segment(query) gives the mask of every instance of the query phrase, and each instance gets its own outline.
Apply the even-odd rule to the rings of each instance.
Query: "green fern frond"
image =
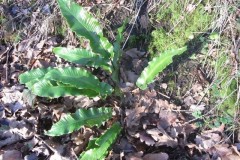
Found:
[[[50,130],[45,133],[46,135],[53,136],[58,136],[70,133],[79,129],[83,126],[91,127],[96,126],[98,127],[102,125],[102,123],[106,121],[111,118],[112,114],[112,110],[111,108],[103,107],[101,108],[82,109],[78,109],[74,114],[69,114],[62,118],[58,122],[54,124]]]
[[[113,45],[114,47],[114,56],[112,66],[113,64],[113,69],[112,78],[115,83],[119,83],[119,60],[121,57],[122,53],[121,44],[123,40],[123,32],[126,26],[127,20],[126,20],[121,27],[120,26],[117,30],[116,40]]]
[[[143,71],[137,81],[136,84],[139,88],[143,90],[146,89],[148,84],[152,83],[154,79],[158,74],[159,73],[163,71],[167,66],[173,62],[173,57],[177,55],[179,55],[183,53],[187,50],[187,47],[183,47],[183,48],[169,50],[162,53],[158,56],[153,58],[148,64],[148,65]]]
[[[117,65],[116,64],[119,59],[121,55],[121,44],[124,38],[123,36],[123,32],[126,26],[127,22],[127,20],[125,20],[122,26],[117,29],[116,41],[115,41],[113,45],[114,47],[114,54],[115,52],[113,62],[113,64]]]
[[[61,84],[57,84],[57,82],[55,81],[51,81],[44,79],[43,80],[36,82],[31,89],[34,94],[39,96],[42,97],[56,98],[66,96],[71,96],[84,95],[90,97],[95,97],[99,95],[96,91],[88,89],[80,89],[70,85]]]
[[[96,139],[91,140],[89,143],[87,148],[88,150],[82,153],[79,158],[81,160],[90,160],[88,159],[101,160],[105,158],[105,157],[108,152],[108,150],[110,147],[116,140],[121,131],[121,127],[119,123],[114,123],[111,128],[106,131],[102,136]]]
[[[93,52],[100,53],[105,59],[112,58],[113,58],[113,47],[112,45],[103,35],[102,29],[100,25],[96,19],[87,11],[82,7],[78,5],[72,0],[58,0],[58,3],[63,16],[65,17],[72,31],[74,31],[78,36],[82,36],[90,40],[90,44]]]
[[[83,69],[79,68],[69,67],[65,67],[67,68],[56,68],[50,71],[46,74],[44,78],[49,79],[56,81],[58,81],[68,85],[73,86],[79,89],[87,89],[92,90],[98,93],[102,96],[104,97],[110,93],[112,92],[112,87],[106,83],[102,82],[99,81],[98,78],[93,75],[89,72]]]
[[[89,66],[97,67],[101,67],[105,70],[111,72],[112,72],[112,69],[108,63],[110,62],[108,61],[101,56],[101,55],[94,53],[89,50],[77,48],[72,49],[64,47],[56,47],[53,49],[53,53],[59,57],[62,58],[67,61],[78,64]]]
[[[48,68],[39,68],[28,71],[24,73],[20,74],[19,79],[20,83],[23,84],[24,84],[31,90],[33,89],[33,85],[39,81],[40,81],[44,78],[45,74],[51,70],[52,70],[54,69],[50,67]]]
[[[23,84],[27,83],[31,81],[40,79],[44,77],[46,73],[53,69],[54,68],[48,67],[50,68],[39,68],[31,70],[21,74],[19,77],[19,80],[21,84]]]

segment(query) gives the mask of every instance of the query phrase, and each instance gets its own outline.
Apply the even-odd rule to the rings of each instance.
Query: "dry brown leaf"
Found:
[[[5,160],[23,160],[21,152],[17,150],[6,150],[8,151],[4,151],[3,155],[0,155],[0,159]]]
[[[164,153],[149,153],[151,154],[146,154],[143,158],[143,160],[168,160],[169,158],[168,154]]]
[[[169,111],[165,110],[161,110],[159,114],[160,122],[159,120],[159,125],[164,129],[166,129],[170,126],[177,120],[177,116],[176,113]]]
[[[237,146],[232,146],[232,148],[233,152],[235,152],[239,157],[240,155],[240,151]]]
[[[199,93],[203,91],[203,86],[201,84],[197,83],[195,84],[193,84],[192,89],[192,90],[194,93],[198,92]]]
[[[143,160],[142,155],[144,154],[140,152],[136,152],[138,153],[129,153],[129,154],[125,156],[126,160]]]
[[[23,120],[21,121],[17,121],[17,120],[12,118],[11,120],[9,117],[8,124],[9,129],[5,130],[4,129],[0,130],[0,140],[1,138],[0,144],[0,148],[7,145],[11,145],[12,144],[20,141],[21,140],[26,139],[24,140],[31,138],[34,132],[34,126],[28,122],[27,123]]]
[[[126,71],[127,81],[133,83],[135,83],[137,80],[139,76],[135,74],[135,72],[130,71]]]
[[[194,124],[188,124],[184,125],[184,131],[187,137],[190,133],[193,133],[197,128],[198,127]]]
[[[178,142],[176,138],[174,138],[170,137],[166,131],[160,126],[159,125],[157,129],[153,129],[147,132],[150,134],[156,139],[157,139],[157,141],[155,145],[156,146],[165,146],[163,145],[169,146],[174,148],[175,147],[178,145]]]
[[[212,130],[206,131],[205,132],[205,133],[212,132],[218,132],[223,133],[224,132],[225,124],[222,124],[218,127],[210,129]]]
[[[192,104],[189,109],[189,111],[196,112],[197,111],[201,111],[205,110],[205,104],[198,105],[194,105]]]
[[[22,109],[27,106],[23,102],[22,98],[23,94],[19,91],[13,88],[4,88],[2,91],[3,98],[1,99],[4,104],[10,109],[12,113],[14,113],[21,109]]]
[[[240,155],[238,151],[233,148],[235,146],[229,147],[229,145],[227,144],[218,144],[216,145],[215,145],[211,148],[208,150],[210,154],[214,156],[214,157],[218,157],[222,159],[223,160],[238,160],[240,159]]]
[[[144,131],[143,131],[139,133],[139,137],[141,142],[145,142],[145,144],[149,146],[153,146],[155,143],[154,139]]]
[[[187,96],[189,97],[184,98],[184,103],[188,106],[190,106],[194,104],[195,102],[196,104],[196,100],[193,100],[195,99],[191,96]]]
[[[201,148],[206,150],[209,149],[221,141],[222,138],[220,134],[215,132],[211,132],[209,133],[202,133],[201,135],[197,135],[195,139],[196,144]]]
[[[36,147],[35,147],[31,150],[34,152],[39,156],[40,154],[48,157],[50,154],[50,152],[48,148],[45,144],[41,144],[40,146]]]
[[[194,149],[196,149],[200,154],[202,151],[196,144],[190,143],[185,146],[189,149],[190,156],[191,155],[195,154],[194,153]]]
[[[93,134],[91,129],[87,128],[84,128],[83,131],[83,133],[74,133],[72,134],[73,144],[74,142],[77,146],[77,148],[75,148],[75,152],[79,153],[83,151],[87,145],[87,142],[88,144],[90,138]]]
[[[177,107],[176,105],[172,104],[171,105],[168,101],[160,99],[156,99],[155,102],[156,100],[156,104],[159,108],[163,109],[170,110]]]
[[[89,98],[85,96],[67,96],[69,97],[64,97],[64,105],[68,108],[74,107],[79,108],[88,108],[93,106],[96,105],[96,101],[95,103],[94,100]]]
[[[0,44],[0,59],[2,56],[3,55],[7,52],[7,47],[4,45]]]
[[[38,158],[36,154],[37,153],[31,153],[31,154],[24,156],[24,160],[37,160]]]
[[[146,108],[144,107],[138,107],[132,110],[127,109],[126,112],[126,119],[125,119],[127,127],[131,128],[133,126],[137,126],[139,125],[139,121],[141,117],[140,115],[142,112],[143,114]]]
[[[127,50],[125,54],[129,56],[134,59],[137,58],[138,58],[144,55],[146,53],[144,52],[138,51],[137,48],[131,48],[133,49],[129,49],[128,52]]]
[[[140,75],[143,70],[147,65],[148,64],[148,60],[146,59],[140,59],[142,60],[138,59],[133,59],[132,61],[133,67],[133,71],[137,73],[135,74],[139,74]]]
[[[128,141],[128,139],[123,137],[123,138],[120,139],[118,145],[117,143],[117,147],[116,147],[120,152],[123,151],[127,151],[129,153],[130,152],[134,152],[135,150],[135,149],[132,144]]]
[[[46,41],[46,39],[43,40],[42,40],[36,45],[36,49],[41,50],[43,47]]]
[[[24,143],[24,145],[28,147],[29,150],[32,150],[39,142],[39,140],[35,137],[32,138],[32,139]]]
[[[33,41],[33,39],[28,39],[21,41],[17,46],[17,51],[20,52],[24,52],[28,51],[31,47],[30,46]]]

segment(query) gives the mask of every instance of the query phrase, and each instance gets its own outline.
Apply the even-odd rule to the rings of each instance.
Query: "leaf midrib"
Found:
[[[154,67],[153,68],[153,70],[152,68],[149,72],[151,73],[149,75],[151,76],[147,76],[145,80],[146,83],[144,84],[147,84],[147,80],[148,81],[154,77],[155,76],[151,74],[156,74],[155,71],[156,73],[156,69],[157,71],[159,67],[164,64],[165,60],[169,58],[170,55],[166,55],[168,56],[164,56],[162,61],[160,62],[162,63],[157,63],[157,65],[149,64]],[[157,59],[162,57],[164,55],[160,55],[162,56],[156,57],[156,62],[157,60]],[[150,67],[146,70],[148,70],[152,67]]]
[[[88,31],[87,27],[83,24],[85,23],[81,23],[81,21],[78,21],[77,17],[73,14],[69,14],[73,17],[74,17],[75,20],[81,24],[84,28],[84,29]],[[98,34],[100,33],[95,32],[98,37],[99,35],[99,43],[103,50],[106,51],[104,47],[101,42],[101,38],[102,36]],[[94,39],[96,39],[96,37],[91,34],[93,33],[88,34]],[[68,12],[71,13],[70,9],[71,11],[70,7],[67,6],[66,8],[68,8]],[[79,8],[79,12],[81,12],[81,9],[84,9],[82,8]],[[72,7],[72,4],[71,5]]]
[[[92,81],[82,81],[78,79],[80,79],[83,77],[75,77],[64,75],[62,76],[60,76],[66,79],[64,80],[71,79],[75,82],[77,83],[78,81],[91,87],[90,89],[94,89],[94,90],[98,89],[97,92],[100,88],[98,87],[100,87],[99,82],[98,83],[97,81],[98,85],[91,85],[94,84],[90,82]],[[82,88],[78,88],[80,87],[75,85],[77,84],[67,83],[69,82],[63,82],[61,78],[59,81],[65,84],[68,84],[73,86],[79,89],[84,89],[84,87]],[[90,76],[89,79],[92,79]],[[56,78],[55,80],[57,80]],[[96,80],[95,78],[94,80]],[[87,87],[86,89],[88,89]]]
[[[71,115],[71,118],[73,118],[73,121],[70,123],[69,124],[76,126],[76,125],[82,121],[83,122],[87,122],[83,125],[87,125],[89,127],[93,127],[88,125],[90,124],[87,123],[88,120],[96,119],[100,119],[102,117],[105,119],[110,118],[109,117],[109,116],[106,118],[106,116],[110,113],[102,113],[99,115],[94,115],[89,118],[90,117],[86,117],[88,115],[83,115],[85,116],[85,119],[74,119]],[[63,122],[62,122],[60,126],[65,127],[65,124],[67,123]],[[55,129],[59,129],[57,127],[57,125]],[[79,128],[82,126],[78,126]],[[103,121],[102,119],[101,124]],[[96,123],[95,125],[97,125]],[[76,130],[75,128],[74,130]]]

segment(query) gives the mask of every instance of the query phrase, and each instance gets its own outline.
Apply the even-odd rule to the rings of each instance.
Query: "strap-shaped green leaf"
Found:
[[[42,80],[37,82],[30,88],[34,94],[43,97],[57,98],[60,97],[73,95],[72,96],[80,95],[84,95],[90,97],[95,97],[99,95],[96,91],[88,89],[80,89],[70,85],[60,84],[57,85],[57,83],[53,81],[49,81],[49,80],[44,79]],[[56,84],[53,84],[54,83]]]
[[[89,66],[97,67],[101,67],[107,71],[111,71],[112,70],[109,64],[108,65],[108,61],[99,55],[89,50],[77,48],[72,49],[64,47],[55,47],[53,50],[53,51],[58,57],[63,58],[63,59],[73,63]]]
[[[136,84],[139,88],[143,90],[146,89],[148,84],[152,83],[154,79],[158,74],[159,73],[163,71],[168,65],[172,63],[173,59],[174,56],[179,55],[183,53],[187,50],[187,47],[182,47],[184,48],[170,50],[166,51],[158,56],[153,58],[148,64],[148,65],[143,71],[137,81]]]
[[[121,49],[121,44],[123,40],[124,36],[123,38],[123,32],[126,26],[127,22],[127,20],[125,20],[122,26],[117,29],[116,41],[114,43],[114,54],[115,52],[114,56],[113,63],[115,67],[116,67],[121,55],[122,50]]]
[[[30,90],[33,90],[33,85],[39,81],[41,81],[43,79],[47,72],[49,72],[49,71],[54,69],[50,67],[48,68],[39,68],[31,70],[21,74],[19,77],[19,80],[21,84],[25,84]]]
[[[125,28],[127,21],[126,19],[122,26],[117,29],[116,41],[115,41],[113,45],[114,47],[114,54],[113,63],[112,61],[113,66],[114,70],[113,68],[112,78],[114,82],[118,84],[119,78],[119,66],[120,60],[122,53],[121,44],[123,40],[124,36],[123,38],[123,32]]]
[[[103,36],[102,27],[101,29],[100,25],[96,19],[87,11],[82,7],[77,4],[72,0],[58,0],[58,3],[63,16],[65,17],[70,27],[78,36],[82,36],[90,40],[90,44],[93,51],[93,52],[100,53],[105,58],[113,58],[113,47],[111,43]]]
[[[44,77],[46,73],[53,69],[54,68],[48,67],[50,68],[39,68],[31,70],[21,74],[19,77],[19,80],[21,84],[24,84],[29,82],[32,81],[40,79]]]
[[[68,85],[73,86],[79,89],[89,89],[94,91],[98,93],[102,96],[106,96],[108,94],[112,92],[112,90],[111,86],[103,82],[100,82],[97,77],[96,77],[89,72],[85,70],[80,68],[71,67],[68,67],[64,68],[56,68],[50,71],[46,74],[44,78],[49,79],[56,81],[58,81]]]
[[[84,109],[79,109],[73,114],[68,114],[64,117],[60,119],[57,123],[53,124],[52,128],[44,134],[51,136],[58,136],[70,133],[79,129],[83,126],[91,127],[96,126],[98,127],[102,125],[102,123],[106,121],[112,117],[112,110],[111,108],[104,107],[100,108],[96,108]]]
[[[121,127],[119,123],[117,122],[115,123],[114,123],[112,127],[105,132],[102,136],[97,139],[92,140],[89,144],[87,148],[88,150],[82,153],[79,158],[81,160],[90,160],[88,159],[96,160],[100,160],[104,159],[106,155],[108,152],[108,150],[110,147],[116,140],[121,131]]]
[[[74,95],[85,95],[91,97],[99,96],[105,97],[112,93],[112,87],[106,83],[99,81],[97,77],[94,76],[89,72],[83,69],[77,68],[67,67],[65,68],[48,68],[34,69],[30,71],[24,73],[19,76],[20,83],[24,84],[25,83],[28,88],[35,94],[42,97],[48,97],[55,98],[63,96]]]

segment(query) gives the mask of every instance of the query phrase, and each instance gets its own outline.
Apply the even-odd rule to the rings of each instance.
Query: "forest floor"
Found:
[[[239,49],[240,45],[239,34],[239,2],[219,1],[234,8],[225,18],[223,32],[230,40],[225,51],[228,58],[226,65],[231,66],[231,74],[225,75],[236,79],[235,89],[224,97],[213,95],[216,74],[205,59],[214,61],[217,56],[212,43],[207,44],[207,55],[196,49],[193,55],[179,58],[158,76],[155,82],[149,85],[147,89],[143,91],[136,87],[135,82],[144,68],[153,55],[147,50],[151,42],[151,33],[159,24],[150,18],[163,6],[163,2],[152,0],[143,1],[139,0],[99,0],[92,1],[86,0],[76,0],[79,4],[83,6],[100,20],[110,41],[114,41],[116,29],[121,26],[124,20],[128,18],[129,23],[124,33],[125,41],[123,45],[123,52],[120,69],[120,86],[123,93],[123,98],[110,96],[105,101],[98,98],[91,99],[81,96],[72,96],[55,99],[48,99],[35,96],[29,92],[25,86],[19,83],[18,76],[25,71],[35,68],[65,66],[70,65],[55,56],[52,52],[53,47],[60,46],[85,46],[85,41],[79,41],[75,35],[68,27],[62,16],[55,0],[14,0],[10,1],[0,0],[0,77],[0,159],[6,160],[69,159],[77,159],[78,155],[85,150],[88,143],[91,138],[101,134],[111,124],[107,123],[100,128],[83,128],[71,134],[58,137],[51,137],[44,135],[44,131],[49,130],[53,124],[67,113],[72,113],[79,108],[87,108],[95,106],[113,106],[115,114],[113,118],[119,120],[123,128],[122,133],[110,151],[106,159],[146,160],[205,159],[240,160],[240,113],[239,109],[240,103],[239,60],[240,56]],[[237,97],[233,103],[226,102],[227,97],[233,94]],[[95,74],[104,80],[104,76],[98,69]],[[217,107],[222,104],[226,105],[228,109]],[[225,41],[217,45],[224,45]],[[140,8],[136,2],[141,3]]]

